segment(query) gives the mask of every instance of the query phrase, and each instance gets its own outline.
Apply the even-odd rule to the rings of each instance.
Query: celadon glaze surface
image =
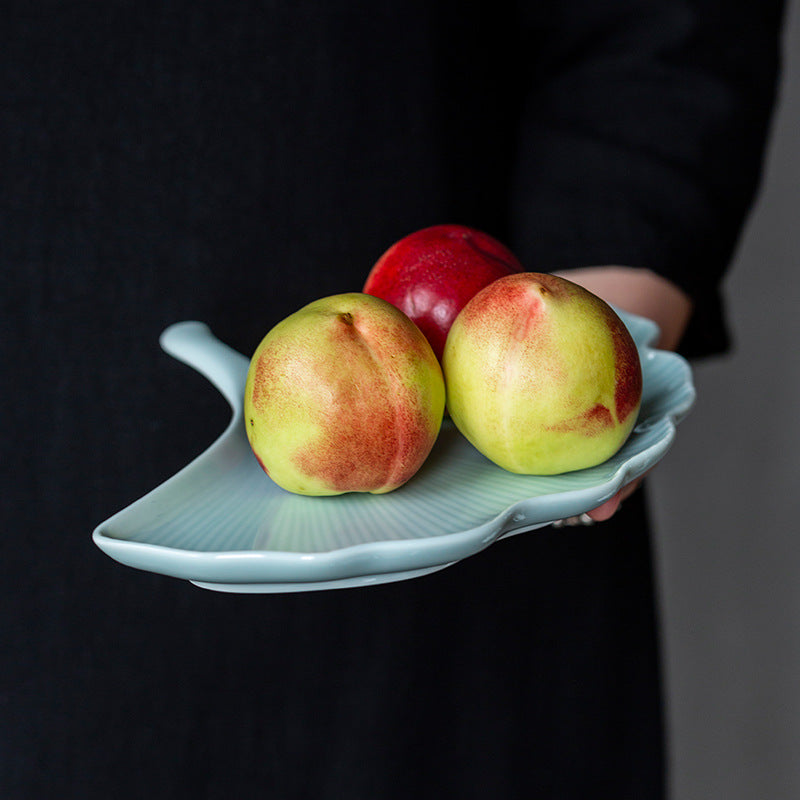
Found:
[[[646,472],[665,455],[674,440],[677,424],[693,405],[695,397],[691,368],[681,356],[652,348],[658,332],[653,322],[620,312],[639,349],[644,380],[643,400],[637,424],[622,450],[602,465],[565,474],[545,477],[512,474],[489,462],[447,421],[425,465],[404,487],[385,495],[352,493],[335,497],[309,497],[292,494],[275,485],[259,467],[246,439],[242,407],[248,359],[215,338],[205,323],[189,321],[175,324],[162,333],[161,344],[165,351],[204,374],[226,398],[234,412],[226,430],[205,452],[156,489],[99,525],[93,533],[94,542],[110,557],[128,566],[188,580],[206,588],[236,592],[284,592],[360,586],[417,577],[476,554],[505,536],[531,531],[598,506],[631,480]]]

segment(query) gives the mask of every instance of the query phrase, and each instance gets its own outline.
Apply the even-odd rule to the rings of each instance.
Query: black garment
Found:
[[[161,482],[203,449],[227,422],[228,408],[204,380],[157,350],[160,330],[180,319],[204,319],[225,342],[248,353],[274,322],[317,296],[359,289],[371,264],[392,241],[417,228],[450,220],[480,227],[508,241],[530,270],[611,262],[655,268],[685,287],[696,298],[698,327],[686,345],[707,350],[724,344],[714,294],[757,180],[775,73],[778,10],[770,3],[543,2],[519,11],[511,4],[301,2],[289,3],[20,3],[0,26],[2,77],[0,196],[2,433],[0,680],[0,794],[4,798],[244,798],[256,792],[275,798],[659,797],[663,765],[653,587],[642,497],[630,501],[615,521],[589,530],[546,531],[514,538],[439,574],[397,585],[305,595],[246,597],[220,595],[116,565],[90,543],[92,526]]]

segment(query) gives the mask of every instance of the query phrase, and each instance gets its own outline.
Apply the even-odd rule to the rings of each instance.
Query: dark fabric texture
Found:
[[[371,265],[389,244],[417,228],[446,221],[474,225],[507,240],[530,270],[609,262],[652,267],[689,290],[699,307],[688,350],[706,353],[726,346],[717,289],[757,183],[775,76],[779,11],[772,3],[544,2],[520,9],[508,3],[110,2],[6,3],[0,28],[0,373],[3,377],[0,476],[0,795],[6,800],[37,798],[314,798],[660,798],[664,763],[658,668],[658,632],[644,503],[640,494],[612,522],[593,528],[523,534],[425,579],[366,589],[281,596],[232,596],[203,591],[183,582],[122,567],[91,544],[91,528],[169,477],[208,445],[229,420],[226,404],[202,378],[158,350],[159,332],[183,318],[204,320],[223,341],[248,354],[275,322],[318,296],[359,289]]]

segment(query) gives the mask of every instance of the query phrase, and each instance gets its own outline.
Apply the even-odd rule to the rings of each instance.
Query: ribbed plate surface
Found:
[[[204,453],[162,485],[98,526],[93,533],[94,542],[112,558],[129,566],[189,580],[204,587],[237,592],[277,592],[355,586],[408,578],[438,569],[476,553],[503,536],[527,531],[598,506],[630,480],[646,472],[665,455],[675,436],[675,424],[689,411],[695,397],[690,366],[680,356],[651,348],[657,332],[651,321],[621,313],[639,347],[644,377],[644,395],[638,425],[622,450],[609,461],[590,469],[552,477],[522,476],[506,472],[483,457],[446,421],[436,446],[420,472],[407,485],[387,495],[352,494],[328,498],[304,497],[287,493],[271,482],[256,463],[243,430],[242,403],[248,359],[218,341],[202,322],[182,322],[165,330],[161,340],[164,349],[207,376],[230,402],[234,415],[222,436]]]

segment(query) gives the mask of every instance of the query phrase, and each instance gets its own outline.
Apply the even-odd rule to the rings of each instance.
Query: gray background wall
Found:
[[[800,1],[789,6],[784,42],[784,71],[762,190],[748,222],[726,285],[730,322],[737,344],[731,356],[696,365],[697,406],[681,425],[673,450],[652,477],[652,499],[657,525],[656,559],[662,599],[669,734],[672,761],[671,800],[795,800],[800,797],[800,356],[797,345],[800,340]]]

